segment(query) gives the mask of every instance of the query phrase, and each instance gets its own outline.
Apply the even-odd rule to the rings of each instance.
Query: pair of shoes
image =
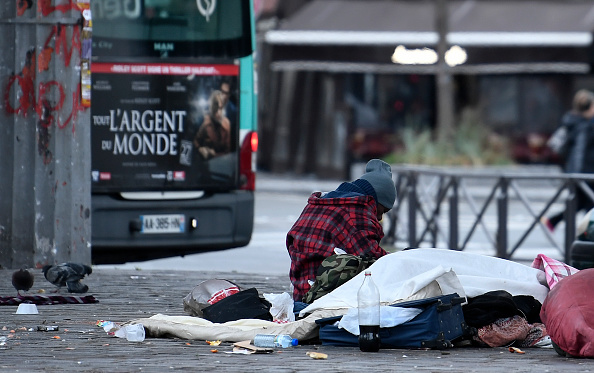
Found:
[[[554,226],[549,219],[545,216],[543,216],[540,221],[552,234],[554,232],[555,228]]]

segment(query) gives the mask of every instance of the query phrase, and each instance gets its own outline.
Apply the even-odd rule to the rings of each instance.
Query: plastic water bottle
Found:
[[[254,337],[254,346],[258,347],[271,348],[280,347],[285,348],[298,345],[298,339],[294,339],[289,335],[260,334],[259,334]]]
[[[358,339],[360,350],[364,352],[375,352],[379,351],[381,342],[379,333],[380,327],[380,295],[379,290],[373,281],[370,270],[366,270],[364,281],[357,294],[358,298],[359,339]]]
[[[120,327],[111,321],[107,321],[103,323],[102,326],[105,332],[109,333],[113,333]]]
[[[140,342],[144,341],[145,337],[145,332],[143,324],[132,324],[121,327],[115,331],[115,336],[121,338],[125,338],[129,341]]]
[[[143,324],[135,324],[131,325],[127,325],[125,328],[126,330],[126,340],[136,342],[140,342],[144,341],[145,337],[145,330]]]

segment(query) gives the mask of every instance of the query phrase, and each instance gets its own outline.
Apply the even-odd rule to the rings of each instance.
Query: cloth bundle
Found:
[[[66,304],[81,304],[98,303],[99,301],[91,295],[85,296],[73,296],[51,295],[47,296],[43,295],[26,295],[22,296],[18,296],[0,297],[0,305],[18,305],[22,303],[29,303],[39,305]]]

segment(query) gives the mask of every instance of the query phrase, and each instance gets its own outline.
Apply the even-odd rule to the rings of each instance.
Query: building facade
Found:
[[[590,68],[594,19],[594,5],[591,1],[515,0],[316,0],[302,2],[300,7],[292,9],[261,33],[259,69],[260,79],[260,169],[281,172],[312,173],[321,176],[347,177],[352,161],[364,161],[372,157],[383,157],[403,145],[400,138],[403,128],[434,129],[438,131],[445,126],[457,127],[464,120],[476,121],[509,141],[511,158],[524,163],[540,163],[553,161],[543,149],[544,141],[555,129],[562,115],[570,106],[573,93],[580,88],[594,89]]]

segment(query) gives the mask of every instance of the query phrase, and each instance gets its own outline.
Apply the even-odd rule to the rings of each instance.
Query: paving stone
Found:
[[[232,344],[224,342],[212,352],[213,347],[200,340],[191,341],[171,338],[148,338],[141,342],[132,342],[109,335],[96,325],[98,320],[107,320],[120,323],[157,314],[184,315],[182,299],[201,281],[213,278],[227,279],[246,287],[256,287],[261,293],[289,291],[289,276],[269,276],[233,273],[175,271],[144,271],[109,269],[100,269],[93,272],[84,282],[91,288],[87,295],[93,295],[100,303],[78,304],[39,305],[37,315],[16,315],[17,306],[0,306],[0,337],[7,337],[5,344],[0,346],[0,372],[56,372],[60,371],[93,372],[163,372],[173,371],[244,372],[268,371],[284,372],[442,372],[583,372],[594,371],[594,360],[559,357],[552,349],[525,348],[525,354],[510,353],[507,348],[475,348],[467,347],[453,348],[446,351],[426,350],[382,350],[377,353],[362,353],[356,348],[323,346],[314,344],[278,350],[270,354],[239,355],[227,353],[232,351]],[[0,296],[17,295],[10,281],[13,270],[0,270]],[[35,283],[29,294],[38,294],[43,289],[46,296],[54,287],[45,280],[40,270],[35,270]],[[318,351],[329,355],[327,360],[314,360],[305,354],[309,351]],[[37,331],[37,325],[59,326],[58,331]]]

